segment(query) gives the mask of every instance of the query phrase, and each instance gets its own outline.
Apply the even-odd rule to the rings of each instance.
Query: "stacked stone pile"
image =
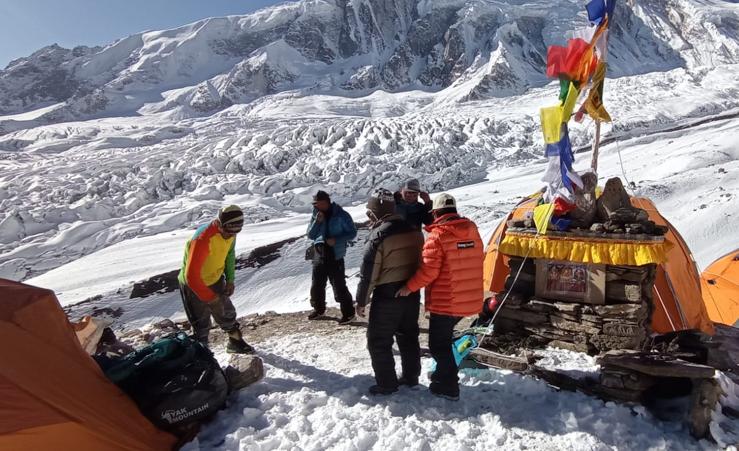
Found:
[[[656,270],[655,264],[638,267],[606,266],[605,304],[597,305],[575,300],[552,300],[534,296],[535,290],[536,268],[533,260],[511,257],[509,263],[511,270],[505,287],[512,290],[502,307],[496,320],[496,332],[511,338],[525,339],[528,346],[554,346],[581,352],[595,354],[615,349],[640,350],[650,332],[649,327],[652,302],[652,293]]]

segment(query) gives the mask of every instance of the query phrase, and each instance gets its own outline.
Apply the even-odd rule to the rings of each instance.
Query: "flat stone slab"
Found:
[[[643,309],[643,305],[633,304],[616,304],[614,305],[602,305],[594,306],[593,308],[598,315],[603,317],[621,319],[632,319],[637,317],[639,312]]]
[[[714,368],[708,366],[693,363],[662,354],[650,354],[638,352],[618,351],[609,351],[600,360],[601,364],[610,366],[626,368],[646,374],[659,377],[678,377],[695,379],[706,378],[712,378],[715,372]]]
[[[633,337],[645,333],[643,328],[635,324],[622,323],[614,322],[608,322],[603,325],[603,334],[608,335],[624,337]]]
[[[499,316],[505,318],[529,324],[535,324],[533,325],[543,324],[548,322],[548,318],[546,314],[518,310],[514,310],[506,309],[504,305],[500,310]]]
[[[529,366],[528,362],[525,358],[514,356],[510,356],[498,353],[482,348],[475,348],[471,353],[472,358],[479,363],[497,368],[506,369],[514,371],[522,372],[527,370]]]
[[[574,321],[571,321],[556,315],[551,315],[550,318],[551,324],[556,328],[579,333],[585,333],[593,335],[598,335],[601,331],[599,328],[590,326],[586,324]]]
[[[599,350],[602,351],[618,349],[636,349],[639,345],[639,341],[638,337],[624,337],[608,335],[596,335],[589,337],[589,341]]]

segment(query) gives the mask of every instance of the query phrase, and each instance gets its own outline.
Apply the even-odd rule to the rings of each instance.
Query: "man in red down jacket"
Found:
[[[398,292],[396,296],[406,296],[425,287],[425,309],[430,313],[429,336],[429,349],[436,362],[436,369],[431,376],[430,390],[432,394],[451,400],[459,400],[458,370],[452,351],[453,333],[454,327],[463,317],[479,314],[483,299],[483,244],[476,225],[470,220],[458,215],[455,198],[445,192],[434,198],[432,210],[434,222],[425,228],[429,234],[423,247],[422,262],[418,270]]]

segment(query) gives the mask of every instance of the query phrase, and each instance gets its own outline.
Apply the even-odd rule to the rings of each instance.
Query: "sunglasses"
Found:
[[[221,226],[221,231],[224,233],[234,235],[238,234],[242,229],[242,227],[236,227],[225,225],[227,226]]]

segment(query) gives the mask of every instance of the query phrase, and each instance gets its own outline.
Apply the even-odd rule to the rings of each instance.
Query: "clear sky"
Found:
[[[12,59],[28,55],[42,47],[55,43],[68,48],[78,45],[104,45],[139,31],[171,28],[208,17],[247,13],[272,4],[285,3],[285,0],[0,0],[0,68],[5,68]]]

